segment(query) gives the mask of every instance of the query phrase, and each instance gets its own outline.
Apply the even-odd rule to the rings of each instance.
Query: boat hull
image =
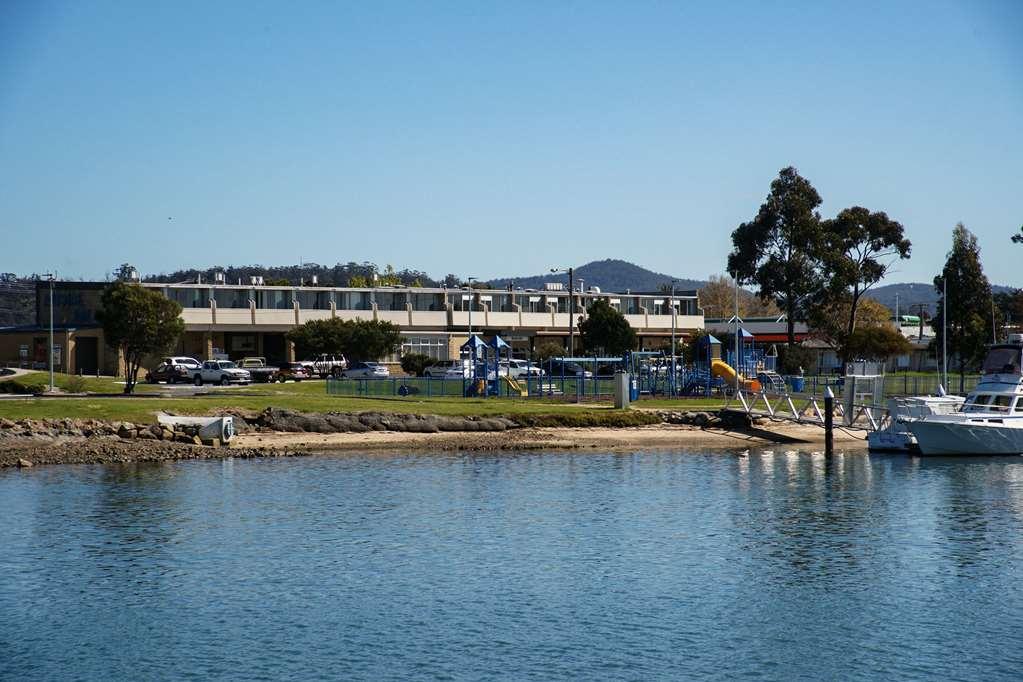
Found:
[[[999,423],[990,419],[981,419],[931,417],[912,422],[908,426],[916,441],[921,455],[1023,455],[1023,421],[1017,419],[1005,420]]]

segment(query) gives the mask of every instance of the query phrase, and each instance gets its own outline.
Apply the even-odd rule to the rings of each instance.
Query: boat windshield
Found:
[[[1010,394],[979,394],[968,398],[963,408],[963,412],[996,412],[1005,413],[1009,412],[1013,404],[1015,396]]]
[[[1020,374],[1020,349],[1017,347],[995,347],[990,350],[985,360],[983,368],[984,374]]]

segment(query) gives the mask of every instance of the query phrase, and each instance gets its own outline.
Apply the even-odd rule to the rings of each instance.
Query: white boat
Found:
[[[960,411],[953,414],[936,414],[908,420],[906,424],[923,455],[1023,455],[1023,358],[1023,335],[1012,334],[1008,343],[991,345],[983,367],[983,376],[975,389],[969,394]]]
[[[893,398],[888,400],[888,420],[885,428],[870,432],[867,436],[868,447],[871,451],[886,452],[918,452],[917,441],[908,428],[908,422],[932,415],[946,415],[956,413],[964,403],[962,396],[947,396],[940,390],[937,396],[920,396]]]

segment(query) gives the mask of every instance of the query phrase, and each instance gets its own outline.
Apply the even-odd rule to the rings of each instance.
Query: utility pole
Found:
[[[49,285],[49,357],[48,361],[49,373],[49,392],[53,393],[55,389],[54,380],[54,321],[53,300],[54,282],[55,278],[52,273],[47,273],[43,276],[48,279]]]
[[[467,277],[469,295],[468,306],[468,334],[469,340],[471,343],[472,333],[472,316],[473,294],[472,284],[476,277]]]
[[[670,374],[671,378],[671,394],[674,398],[676,394],[676,320],[675,297],[675,288],[677,280],[673,279],[671,282],[671,296],[669,303],[671,310],[671,370]]]
[[[552,268],[550,272],[554,274],[567,273],[569,278],[569,296],[568,300],[569,304],[569,357],[574,357],[574,333],[575,303],[574,280],[574,267],[566,268]]]
[[[735,328],[735,364],[736,362],[735,372],[736,396],[740,389],[739,373],[740,369],[740,360],[739,356],[740,352],[740,336],[739,297],[739,289],[737,277],[733,274],[734,290],[734,306]]]

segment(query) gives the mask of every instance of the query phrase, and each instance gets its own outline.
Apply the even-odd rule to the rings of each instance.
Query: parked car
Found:
[[[247,370],[238,368],[234,362],[226,360],[211,360],[203,363],[200,369],[194,372],[193,381],[197,386],[201,386],[205,383],[218,383],[225,386],[232,383],[247,384],[251,382],[251,373]]]
[[[593,378],[593,373],[575,362],[550,359],[545,364],[545,368],[547,372],[551,377],[572,376],[581,376],[585,378]]]
[[[237,362],[237,367],[248,370],[253,381],[264,383],[271,383],[276,380],[279,369],[276,367],[268,365],[264,357],[246,357]]]
[[[455,379],[460,380],[470,377],[469,365],[467,361],[459,360],[446,360],[436,362],[424,369],[423,375],[426,377],[442,379]]]
[[[176,356],[163,358],[159,364],[147,373],[146,382],[153,384],[163,381],[169,384],[190,381],[195,372],[200,369],[201,363],[196,359],[189,357]]]
[[[332,376],[340,376],[349,364],[344,355],[321,354],[315,358],[309,359],[302,362],[312,373],[321,377]]]
[[[531,377],[543,377],[546,373],[542,368],[526,360],[515,359],[503,360],[499,362],[501,375],[508,376],[514,379],[528,376]]]
[[[282,363],[278,369],[277,375],[277,379],[281,384],[290,379],[296,382],[300,382],[305,379],[308,379],[311,375],[305,365],[299,362]]]
[[[341,376],[345,378],[386,378],[390,376],[389,368],[385,365],[374,362],[359,362],[341,371]]]

